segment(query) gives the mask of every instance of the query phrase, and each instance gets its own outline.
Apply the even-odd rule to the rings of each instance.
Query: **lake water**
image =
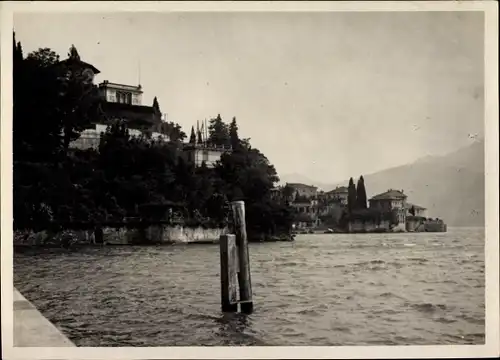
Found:
[[[50,250],[30,250],[14,255],[14,285],[49,319],[79,346],[278,345],[336,346],[343,345],[389,345],[484,344],[485,293],[484,288],[484,228],[450,228],[448,233],[376,234],[344,235],[340,234],[298,235],[295,242],[250,244],[251,269],[255,311],[252,315],[230,314],[223,315],[220,310],[219,245],[185,245],[150,247],[109,247],[80,249],[72,251]]]

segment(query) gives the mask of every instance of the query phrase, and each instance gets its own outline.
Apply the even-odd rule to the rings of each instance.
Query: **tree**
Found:
[[[101,101],[97,86],[86,80],[83,71],[88,65],[82,62],[75,46],[72,45],[68,53],[68,58],[69,62],[61,62],[55,67],[58,77],[60,87],[57,110],[62,123],[63,141],[63,151],[66,153],[71,142],[79,138],[81,132],[92,123],[99,119],[102,115],[99,105]]]
[[[228,127],[219,116],[211,120],[210,141],[216,145],[234,145],[234,151],[224,154],[215,168],[209,169],[204,162],[199,168],[187,161],[187,155],[180,150],[180,143],[186,136],[179,124],[168,122],[161,123],[160,131],[170,137],[171,142],[151,141],[141,137],[130,137],[126,122],[112,122],[101,138],[98,149],[68,151],[69,143],[78,137],[82,129],[101,116],[97,89],[79,76],[79,71],[88,64],[82,62],[76,48],[72,46],[68,53],[70,61],[59,61],[59,55],[47,48],[42,48],[23,59],[21,43],[16,43],[13,33],[14,124],[13,143],[14,149],[14,228],[42,229],[71,227],[78,223],[97,224],[105,220],[123,221],[124,217],[138,217],[146,221],[152,214],[148,209],[161,212],[165,207],[171,205],[180,208],[186,221],[199,225],[223,226],[227,224],[228,200],[244,199],[246,203],[248,229],[251,234],[271,234],[289,229],[293,213],[288,204],[272,196],[274,186],[279,180],[275,168],[259,150],[251,147],[249,139],[240,139],[235,117]],[[201,134],[192,127],[189,142],[202,141]],[[156,112],[160,111],[156,97],[152,104]]]
[[[354,183],[352,176],[349,181],[348,190],[348,211],[350,215],[356,207],[356,196],[357,196],[356,192],[356,188],[354,184]]]
[[[234,116],[229,126],[229,131],[230,143],[232,148],[235,149],[240,145],[240,140],[238,134],[238,128],[235,117]]]
[[[415,212],[415,208],[412,204],[412,206],[409,211],[409,213],[413,216],[415,216],[416,210]]]
[[[54,161],[61,149],[62,120],[60,114],[60,102],[59,95],[61,88],[54,66],[58,60],[58,55],[46,48],[30,53],[23,61],[21,45],[19,42],[13,58],[13,104],[13,139],[14,161],[26,160],[47,161]]]
[[[155,111],[159,113],[161,113],[160,107],[156,96],[155,96],[153,101],[153,105],[152,106]]]
[[[194,130],[194,126],[192,126],[190,138],[189,143],[191,144],[195,144],[196,142],[196,136]]]
[[[60,56],[49,48],[40,48],[36,51],[32,52],[28,54],[27,59],[26,57],[27,62],[31,62],[35,63],[35,66],[43,67],[45,68],[55,64],[59,62]]]
[[[292,187],[288,184],[286,184],[282,189],[282,195],[284,199],[288,202],[289,202],[293,201],[296,197],[296,195],[293,187]]]
[[[160,132],[163,134],[167,135],[171,141],[176,142],[182,142],[187,136],[182,130],[181,126],[179,124],[172,122],[163,122],[160,126]]]
[[[31,53],[23,60],[22,45],[17,42],[13,56],[13,93],[14,97],[13,118],[14,202],[18,204],[16,208],[16,226],[41,226],[40,221],[68,221],[78,215],[78,211],[87,206],[80,192],[70,176],[72,165],[67,153],[70,142],[78,138],[82,130],[96,117],[98,106],[97,89],[91,84],[86,83],[78,74],[75,61],[71,67],[67,62],[60,62],[58,54],[48,48],[42,48]],[[80,58],[73,46],[68,53],[73,60]],[[80,200],[80,205],[76,205],[76,200]]]
[[[100,172],[100,176],[96,176],[96,185],[100,183],[100,187],[95,186],[94,191],[99,194],[99,199],[116,199],[117,208],[122,209],[125,213],[134,214],[137,206],[154,203],[159,205],[167,200],[176,200],[177,192],[175,188],[177,156],[175,144],[162,142],[152,143],[140,138],[130,138],[125,122],[116,122],[110,126],[102,136],[99,147],[99,162],[96,170]],[[102,207],[113,207],[113,204],[99,202]],[[185,193],[181,192],[180,197]]]
[[[367,199],[365,185],[363,176],[361,176],[358,181],[357,186],[357,194],[356,201],[358,210],[359,209],[366,209],[367,207]]]
[[[210,120],[209,127],[209,131],[208,142],[209,144],[222,146],[230,144],[229,127],[222,120],[220,114],[215,118]]]
[[[256,234],[277,231],[273,218],[276,209],[283,205],[286,210],[287,206],[272,198],[271,193],[275,183],[279,181],[275,168],[271,165],[266,157],[257,149],[239,147],[233,151],[222,155],[221,160],[216,166],[215,170],[224,183],[224,192],[227,196],[229,200],[245,200],[247,215],[247,224],[249,231]]]
[[[20,42],[16,42],[15,33],[14,31],[13,34],[13,63],[16,64],[20,64],[23,60],[23,54],[22,47]]]
[[[68,149],[70,142],[77,139],[85,128],[99,117],[99,97],[97,87],[87,81],[82,75],[82,71],[87,65],[81,62],[77,50],[73,46],[69,52],[69,61],[59,61],[59,56],[49,48],[41,48],[37,51],[30,53],[14,73],[15,86],[15,128],[18,124],[24,133],[23,138],[26,146],[19,149],[19,155],[23,156],[23,151],[30,151],[33,156],[49,158],[59,153],[65,154]]]

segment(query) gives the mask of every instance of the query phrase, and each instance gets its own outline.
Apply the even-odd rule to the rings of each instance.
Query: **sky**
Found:
[[[281,174],[300,174],[316,181],[330,183],[412,162],[424,156],[446,154],[471,143],[474,136],[484,137],[484,18],[482,12],[355,12],[279,13],[275,12],[139,13],[33,13],[15,14],[14,23],[17,41],[21,41],[25,55],[41,47],[50,47],[65,58],[71,45],[76,46],[82,59],[102,71],[95,79],[134,85],[140,83],[143,88],[143,105],[151,105],[155,95],[168,120],[180,123],[187,135],[198,120],[209,119],[219,114],[228,122],[236,116],[242,138],[251,138],[251,144],[262,151]]]

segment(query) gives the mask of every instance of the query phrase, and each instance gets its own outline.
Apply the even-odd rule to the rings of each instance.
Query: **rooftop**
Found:
[[[91,69],[94,74],[96,75],[100,73],[100,72],[97,68],[90,64],[83,61],[72,58],[68,58],[66,59],[58,62],[53,65],[54,66],[59,66],[63,65],[72,66],[77,66],[81,68],[87,68]]]
[[[318,187],[309,185],[298,183],[289,183],[285,184],[287,185],[294,188],[303,188],[314,189],[318,189],[316,188]]]
[[[101,88],[109,87],[114,88],[125,89],[133,91],[142,93],[142,89],[141,85],[131,85],[116,83],[109,82],[108,80],[104,80],[103,82],[98,85],[100,89]]]
[[[342,187],[338,187],[326,193],[327,194],[335,194],[344,193],[348,193],[348,188],[345,186],[340,186]]]
[[[409,203],[406,203],[406,207],[407,209],[411,209],[412,207],[417,210],[426,210],[426,208],[421,206]]]
[[[400,190],[398,190],[390,189],[385,192],[374,196],[369,200],[400,200],[408,197],[402,192],[404,191]]]

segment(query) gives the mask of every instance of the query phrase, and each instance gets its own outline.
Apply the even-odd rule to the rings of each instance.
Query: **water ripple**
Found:
[[[14,277],[16,287],[79,346],[289,345],[392,345],[479,344],[484,342],[484,230],[480,229],[451,229],[445,234],[419,234],[299,235],[294,243],[269,243],[251,244],[250,250],[255,310],[252,315],[222,314],[220,310],[218,246],[109,247],[80,249],[76,251],[29,249],[14,256]]]

